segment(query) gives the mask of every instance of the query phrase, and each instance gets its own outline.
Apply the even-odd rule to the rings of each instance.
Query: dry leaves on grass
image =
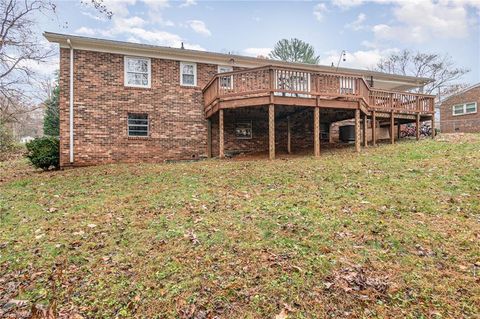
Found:
[[[437,141],[445,142],[458,143],[464,143],[475,142],[479,140],[479,136],[478,134],[466,133],[443,133],[439,135],[436,138]]]
[[[293,312],[293,309],[288,304],[284,303],[284,307],[281,311],[280,313],[275,316],[275,319],[286,319],[288,318],[288,314]]]
[[[199,245],[200,243],[200,242],[197,236],[194,232],[193,230],[188,230],[187,233],[185,233],[184,237],[190,240],[193,245]]]
[[[275,319],[284,319],[288,318],[288,314],[286,310],[285,309],[281,309],[283,310],[278,314],[275,317]]]
[[[373,271],[359,265],[350,266],[342,268],[334,273],[324,284],[327,290],[335,288],[346,293],[359,293],[358,297],[362,299],[376,299],[386,294],[390,286],[389,276],[379,275]]]

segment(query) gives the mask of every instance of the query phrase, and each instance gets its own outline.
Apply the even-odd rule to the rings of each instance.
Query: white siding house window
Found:
[[[233,76],[229,75],[231,76],[228,76],[220,77],[220,86],[223,88],[231,89],[233,85]],[[218,66],[218,73],[222,73],[231,72],[233,71],[233,67],[231,66]]]
[[[151,84],[151,61],[149,58],[127,57],[127,55],[124,59],[125,86],[146,88],[150,88]]]
[[[453,111],[452,113],[455,117],[455,115],[459,115],[472,114],[477,112],[477,104],[476,102],[472,102],[470,103],[461,104],[455,105],[453,107]]]
[[[146,114],[128,113],[128,120],[127,124],[128,128],[128,136],[131,137],[148,137],[149,135],[149,123],[148,114]]]
[[[196,86],[197,84],[197,67],[196,63],[184,62],[180,62],[180,81],[181,85],[186,86]]]

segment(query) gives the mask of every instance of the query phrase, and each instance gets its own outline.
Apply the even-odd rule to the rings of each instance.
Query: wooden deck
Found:
[[[310,107],[314,110],[314,156],[320,156],[319,125],[320,109],[341,110],[350,110],[354,116],[356,139],[355,147],[356,151],[360,151],[360,125],[362,124],[365,133],[368,119],[372,123],[386,123],[390,126],[391,140],[394,144],[394,126],[404,123],[415,122],[418,129],[420,121],[431,120],[434,130],[434,96],[430,95],[407,92],[379,90],[371,87],[363,77],[356,74],[348,74],[332,72],[319,72],[308,70],[271,66],[262,67],[225,73],[217,74],[209,81],[203,90],[205,116],[208,120],[210,129],[210,118],[218,112],[220,133],[219,138],[219,156],[224,158],[223,119],[223,110],[228,109],[262,106],[268,106],[269,136],[269,148],[270,158],[275,158],[275,106]],[[375,124],[372,128],[373,146],[376,142]],[[209,130],[209,153],[211,157],[211,134]],[[417,139],[420,134],[417,128]]]
[[[414,115],[418,113],[424,115],[432,115],[434,111],[434,96],[407,92],[388,91],[371,88],[364,78],[353,74],[349,74],[318,72],[280,67],[267,66],[264,67],[218,74],[212,78],[203,90],[205,106],[205,114],[207,118],[219,110],[223,109],[273,104],[282,105],[303,106],[348,109],[359,109],[369,116],[371,111]]]

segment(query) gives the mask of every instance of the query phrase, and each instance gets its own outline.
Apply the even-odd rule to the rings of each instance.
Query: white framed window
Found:
[[[452,113],[454,116],[459,115],[472,114],[477,112],[477,103],[475,102],[469,102],[471,103],[460,104],[454,105],[452,108]]]
[[[276,90],[282,90],[282,92],[275,92],[274,94],[278,96],[290,96],[306,98],[311,96],[309,94],[297,93],[291,93],[287,91],[299,91],[307,93],[310,92],[310,72],[302,72],[283,70],[276,70],[274,74],[274,86]]]
[[[465,106],[465,113],[468,114],[476,113],[477,111],[477,103],[475,102],[471,102],[473,103],[466,103]]]
[[[231,75],[229,76],[223,76],[219,77],[220,83],[220,87],[223,88],[232,89],[233,87],[233,76]],[[233,67],[231,66],[220,66],[219,64],[218,69],[218,73],[222,73],[231,72],[233,71]]]
[[[151,60],[148,58],[134,57],[124,56],[124,85],[127,86],[132,87],[151,88]]]
[[[351,94],[355,94],[356,90],[356,79],[352,78],[350,78],[340,77],[339,81],[340,89],[340,94],[348,95]]]
[[[129,113],[128,116],[127,124],[128,130],[128,136],[131,137],[148,137],[149,135],[149,121],[148,114],[142,113]]]
[[[461,105],[454,105],[453,108],[453,115],[460,115],[464,114],[464,106],[463,104]]]
[[[196,63],[186,62],[180,62],[180,84],[183,86],[196,86],[197,84],[197,67]]]
[[[238,139],[252,139],[252,121],[245,121],[243,122],[239,122],[235,123],[235,137]]]

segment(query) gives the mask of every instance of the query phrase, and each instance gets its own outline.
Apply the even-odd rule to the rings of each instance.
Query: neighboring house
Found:
[[[30,136],[25,136],[20,138],[20,143],[25,144],[35,139],[34,137]]]
[[[194,159],[235,152],[268,152],[271,159],[279,152],[312,151],[317,157],[320,153],[320,135],[334,122],[354,118],[356,151],[360,150],[361,123],[364,128],[375,122],[374,128],[388,126],[392,132],[398,124],[432,120],[434,96],[410,93],[404,91],[425,85],[430,79],[387,74],[371,71],[292,63],[266,59],[123,42],[51,33],[44,33],[47,40],[60,44],[60,162],[62,167],[118,162],[155,162],[167,160]],[[377,136],[375,128],[371,133],[374,144]],[[396,134],[390,134],[393,143]]]
[[[43,136],[43,117],[44,113],[43,104],[41,104],[31,108],[28,112],[26,112],[16,115],[16,121],[12,125],[12,131],[13,135],[16,140],[21,142],[27,138],[31,137],[33,138]]]
[[[480,102],[480,82],[444,99],[440,104],[440,127],[442,133],[467,132],[480,132],[480,113],[478,109]]]

